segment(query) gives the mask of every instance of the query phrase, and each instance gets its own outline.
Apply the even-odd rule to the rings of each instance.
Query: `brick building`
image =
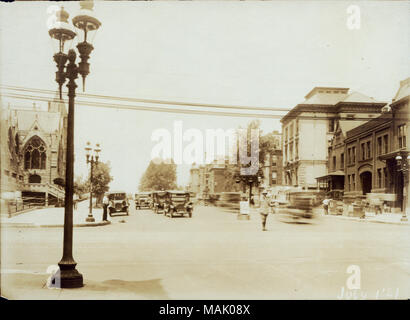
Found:
[[[325,187],[328,192],[343,191],[343,198],[346,203],[365,198],[367,193],[375,193],[396,194],[396,200],[388,205],[399,211],[404,208],[404,202],[408,200],[408,174],[400,170],[396,157],[400,155],[405,162],[409,153],[407,138],[409,131],[409,112],[410,78],[400,82],[400,87],[391,104],[385,107],[378,117],[349,130],[339,128],[335,133],[329,148],[329,174],[318,179],[319,184]]]
[[[282,142],[281,144],[282,135],[277,131],[273,131],[270,135],[274,140],[273,145],[271,149],[266,155],[265,159],[262,166],[263,176],[264,176],[263,180],[262,185],[267,187],[271,187],[279,185],[282,185],[282,178],[283,174],[282,163]]]

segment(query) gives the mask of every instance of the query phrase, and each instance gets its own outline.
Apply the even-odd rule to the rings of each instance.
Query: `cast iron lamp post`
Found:
[[[407,214],[406,210],[407,212],[408,206],[407,208],[408,194],[409,172],[408,165],[409,167],[410,159],[410,155],[404,156],[404,160],[400,154],[395,157],[395,159],[397,163],[397,171],[402,172],[403,176],[404,183],[403,184],[403,211],[401,221],[408,221]]]
[[[93,170],[95,165],[98,165],[99,157],[99,153],[101,149],[99,144],[96,144],[96,146],[94,149],[94,154],[91,153],[92,149],[90,145],[90,142],[87,142],[87,144],[85,148],[86,152],[86,162],[90,164],[90,197],[89,210],[89,214],[87,218],[86,217],[86,222],[95,222],[95,220],[92,214],[92,199],[93,193],[92,195],[93,189]]]
[[[60,269],[60,282],[61,288],[77,288],[83,286],[83,278],[76,268],[76,263],[72,255],[73,235],[73,188],[74,184],[73,177],[74,151],[74,104],[76,85],[75,80],[79,74],[83,77],[83,85],[86,77],[89,73],[89,66],[88,59],[93,47],[87,40],[90,39],[90,35],[98,29],[101,24],[92,14],[93,3],[90,1],[80,1],[81,13],[72,19],[73,24],[80,32],[79,36],[83,35],[83,41],[77,45],[81,60],[77,66],[76,61],[76,53],[72,48],[66,53],[67,47],[77,34],[72,29],[68,22],[69,14],[62,8],[56,12],[56,21],[49,31],[49,35],[57,44],[57,51],[54,55],[54,60],[57,64],[56,81],[59,86],[60,99],[62,96],[62,87],[68,78],[68,96],[69,100],[67,120],[66,169],[65,198],[64,229],[63,252],[63,256],[58,264]]]
[[[253,175],[242,175],[238,173],[235,175],[235,179],[236,183],[238,183],[242,182],[245,190],[246,185],[249,185],[249,208],[251,208],[252,196],[252,187],[254,183],[258,186],[262,180],[263,176],[263,172],[259,169],[257,173]]]

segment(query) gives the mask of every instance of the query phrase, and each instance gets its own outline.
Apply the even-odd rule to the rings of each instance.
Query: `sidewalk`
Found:
[[[64,208],[42,208],[8,218],[9,217],[1,217],[0,223],[2,227],[64,227]],[[73,227],[88,227],[101,226],[110,224],[110,221],[102,221],[102,209],[93,209],[93,216],[96,222],[85,222],[88,215],[88,207],[83,206],[73,211]]]
[[[366,212],[365,216],[364,218],[347,216],[343,215],[331,215],[333,214],[325,215],[322,213],[323,218],[324,217],[332,217],[342,219],[354,220],[356,221],[365,222],[384,223],[391,224],[406,225],[410,225],[409,217],[407,217],[408,221],[401,221],[402,217],[402,213],[385,213],[376,215],[375,213]]]

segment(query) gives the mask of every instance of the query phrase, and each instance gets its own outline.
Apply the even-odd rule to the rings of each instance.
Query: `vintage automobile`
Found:
[[[155,213],[163,213],[164,211],[164,207],[168,197],[168,195],[167,191],[156,191],[152,192],[152,208]]]
[[[278,209],[277,213],[277,217],[280,221],[288,223],[311,223],[312,219],[316,217],[315,208],[319,207],[321,206],[324,195],[323,193],[316,191],[312,191],[305,190],[301,191],[292,191],[288,193],[288,204],[284,207]]]
[[[115,192],[110,192],[106,194],[109,201],[108,210],[108,211],[111,217],[113,213],[121,212],[125,212],[127,216],[128,214],[129,216],[129,201],[126,192],[120,191],[113,191]]]
[[[146,208],[150,208],[151,198],[151,193],[149,192],[141,192],[139,193],[135,193],[134,197],[135,201],[135,208],[137,209]]]
[[[191,219],[193,211],[193,204],[190,200],[190,193],[183,191],[174,191],[168,191],[167,199],[164,210],[164,215],[169,215],[172,219],[176,215],[184,216],[186,213]]]
[[[236,213],[239,212],[240,208],[241,194],[240,192],[222,192],[218,198],[216,202],[216,205],[223,208],[223,210]]]

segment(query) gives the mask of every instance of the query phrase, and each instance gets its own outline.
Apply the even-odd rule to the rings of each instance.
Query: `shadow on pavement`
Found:
[[[87,281],[84,286],[84,289],[88,290],[99,291],[128,291],[145,297],[149,299],[169,299],[161,284],[161,279],[157,279],[138,281],[128,281],[116,279],[107,280],[100,282],[91,281]]]

